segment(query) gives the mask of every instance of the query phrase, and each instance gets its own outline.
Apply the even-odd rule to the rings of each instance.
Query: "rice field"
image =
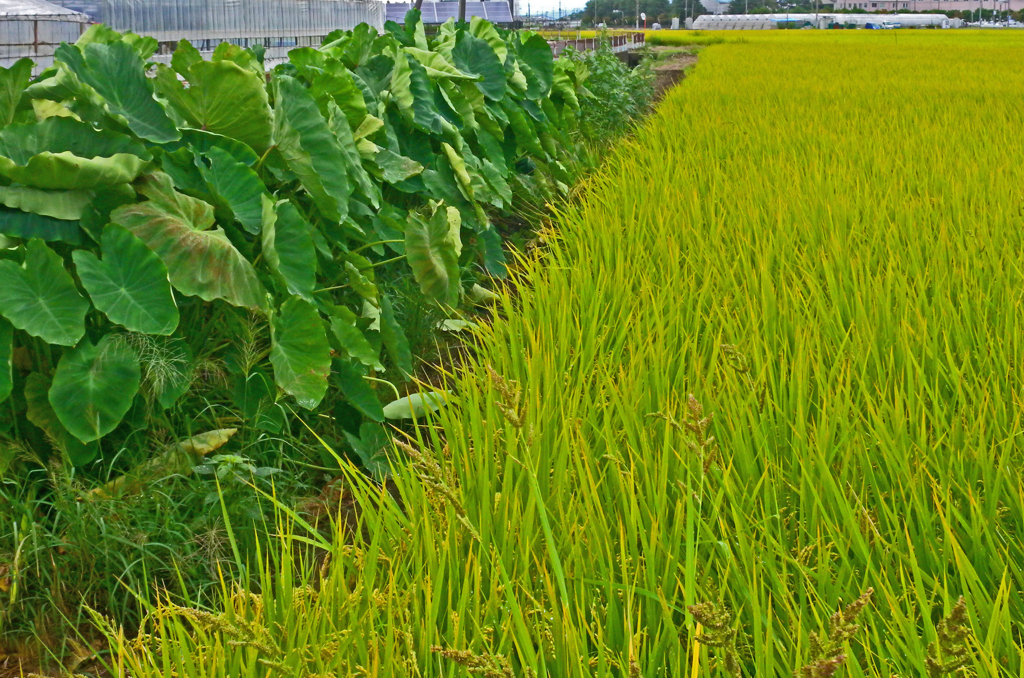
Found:
[[[303,530],[285,510],[280,550],[266,558],[267,584],[260,595],[235,594],[217,616],[167,606],[153,613],[149,637],[123,642],[114,659],[133,676],[575,676],[1019,676],[1024,670],[1024,486],[1020,470],[1024,455],[1024,329],[1022,321],[1024,222],[1024,37],[1009,32],[756,32],[706,49],[689,77],[551,225],[541,254],[527,263],[515,290],[507,290],[474,358],[451,377],[452,401],[397,454],[395,482],[402,501],[353,477],[347,490],[364,507],[355,538],[340,536],[320,570],[291,562]],[[306,573],[307,586],[280,576],[296,568]]]

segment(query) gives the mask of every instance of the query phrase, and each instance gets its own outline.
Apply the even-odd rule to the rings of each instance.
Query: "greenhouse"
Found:
[[[260,45],[267,48],[267,59],[284,58],[288,50],[298,46],[318,46],[327,34],[336,29],[348,30],[363,22],[382,30],[384,21],[384,5],[378,2],[335,0],[161,0],[148,0],[143,3],[132,0],[57,0],[60,5],[83,13],[96,23],[104,23],[119,31],[129,31],[156,38],[161,44],[161,53],[169,54],[175,44],[182,39],[189,41],[202,51],[213,50],[220,42],[231,42],[245,47]]]
[[[41,0],[0,0],[0,66],[9,67],[21,58],[29,58],[36,62],[36,69],[52,65],[54,51],[61,42],[75,42],[86,28],[89,18],[81,13]]]
[[[787,28],[817,27],[822,28],[840,27],[863,28],[880,27],[884,24],[888,28],[922,28],[927,27],[944,28],[959,25],[958,21],[953,22],[944,14],[900,14],[878,15],[873,14],[797,13],[778,13],[776,14],[742,14],[702,15],[693,22],[692,28],[702,30],[765,30]]]

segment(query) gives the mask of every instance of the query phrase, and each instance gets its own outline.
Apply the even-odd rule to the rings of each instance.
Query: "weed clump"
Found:
[[[847,659],[843,649],[843,644],[854,636],[861,627],[856,622],[858,617],[869,603],[874,592],[873,588],[868,588],[864,593],[840,612],[836,612],[830,617],[828,634],[823,638],[815,632],[809,633],[810,649],[810,661],[796,672],[796,678],[831,678]]]
[[[726,672],[732,676],[740,676],[741,672],[738,652],[736,647],[737,629],[732,627],[733,615],[720,600],[718,603],[710,602],[704,602],[689,606],[688,610],[699,624],[705,629],[705,633],[697,637],[698,642],[721,650],[721,658]]]
[[[925,661],[928,678],[939,678],[940,676],[952,674],[967,666],[970,662],[969,649],[966,642],[970,634],[970,630],[965,599],[961,596],[949,615],[937,625],[937,640],[929,644],[927,656]]]

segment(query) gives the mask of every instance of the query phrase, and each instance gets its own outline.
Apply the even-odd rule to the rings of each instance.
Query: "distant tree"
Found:
[[[731,0],[728,7],[728,14],[746,14],[749,4],[748,0]]]

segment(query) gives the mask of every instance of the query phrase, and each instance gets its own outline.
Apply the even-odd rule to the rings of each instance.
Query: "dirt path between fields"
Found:
[[[669,47],[653,47],[655,53],[665,53],[664,56],[659,55],[659,59],[653,68],[655,75],[654,93],[655,101],[659,101],[669,89],[682,81],[687,70],[696,63],[698,59],[695,53],[688,51],[681,51],[677,48]]]

